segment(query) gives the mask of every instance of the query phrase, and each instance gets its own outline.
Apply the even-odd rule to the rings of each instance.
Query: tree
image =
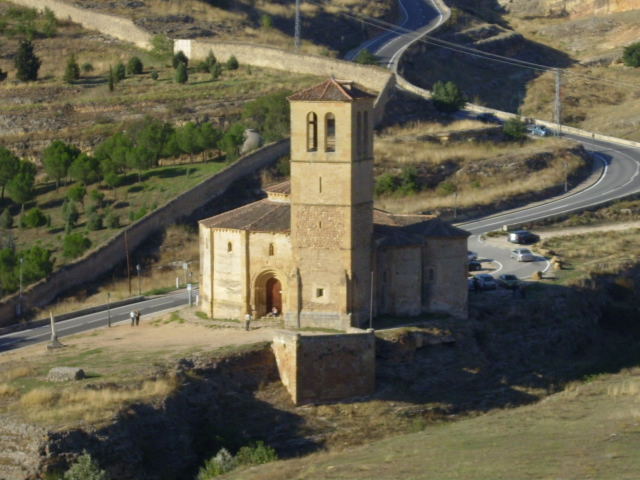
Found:
[[[36,207],[31,209],[23,216],[21,226],[28,228],[36,228],[45,225],[47,221],[46,217],[39,208]]]
[[[85,62],[81,67],[82,72],[85,73],[90,73],[94,71],[94,69],[93,65],[89,62]]]
[[[19,45],[17,54],[14,60],[17,71],[16,75],[19,80],[24,81],[35,81],[38,77],[38,72],[41,65],[41,60],[34,54],[32,42],[28,40],[22,40]]]
[[[65,230],[70,231],[75,227],[77,222],[79,218],[79,214],[77,209],[75,205],[72,201],[65,200],[62,207],[62,215],[65,222]]]
[[[36,168],[34,164],[28,161],[22,160],[19,165],[18,171],[16,174],[7,185],[7,190],[13,201],[21,205],[21,216],[24,210],[24,204],[32,200],[35,195],[34,186],[35,180]]]
[[[73,162],[80,154],[80,150],[75,146],[66,144],[59,140],[54,140],[43,152],[42,162],[46,173],[51,178],[55,179],[56,183],[56,189],[58,189],[61,179],[67,175],[69,168]]]
[[[220,64],[219,63],[215,63],[210,69],[211,77],[212,80],[217,80],[220,76],[222,73],[222,68]]]
[[[513,140],[522,140],[526,135],[526,124],[519,118],[510,118],[504,123],[503,128],[503,133],[508,137]]]
[[[89,217],[87,222],[87,226],[88,230],[93,231],[99,230],[103,228],[103,216],[98,213],[99,212],[93,212]]]
[[[211,72],[211,68],[217,63],[217,59],[212,51],[213,50],[209,50],[208,54],[204,61],[204,62],[208,67],[207,71]]]
[[[260,24],[263,29],[271,29],[273,26],[273,20],[271,16],[267,14],[262,14],[260,18]]]
[[[18,171],[19,167],[19,158],[14,154],[3,146],[0,146],[0,182],[1,190],[0,199],[4,199],[4,192],[7,184],[15,175]]]
[[[359,52],[354,61],[357,63],[363,64],[378,65],[380,61],[379,57],[378,57],[365,48]]]
[[[135,56],[130,58],[127,64],[127,73],[131,75],[135,75],[142,74],[143,72],[143,64],[139,57]]]
[[[226,131],[221,140],[221,149],[225,152],[227,160],[233,160],[238,157],[239,147],[244,142],[244,133],[245,127],[241,124],[237,123],[234,124]]]
[[[57,31],[57,20],[53,11],[47,7],[45,7],[43,15],[44,17],[44,24],[42,27],[42,31],[45,36],[50,38],[56,35]]]
[[[109,213],[106,217],[105,224],[106,222],[106,227],[111,229],[115,229],[120,227],[120,219],[118,215],[114,213]]]
[[[434,105],[436,109],[442,112],[451,113],[455,112],[463,108],[466,103],[464,95],[456,84],[450,81],[445,83],[439,81],[434,84],[432,95]]]
[[[87,249],[91,247],[91,241],[85,236],[81,233],[77,232],[75,233],[70,233],[64,237],[63,244],[63,256],[70,259],[75,258],[83,254]]]
[[[640,66],[640,41],[635,43],[631,44],[624,48],[622,58],[625,65],[636,68]]]
[[[100,179],[100,165],[97,159],[85,153],[80,153],[73,161],[68,170],[69,175],[75,180],[81,182],[86,185],[96,182]]]
[[[83,204],[84,202],[84,198],[86,194],[86,189],[84,185],[80,184],[76,184],[69,189],[67,193],[67,196],[71,202],[77,202]]]
[[[0,249],[0,285],[4,293],[12,292],[18,289],[18,275],[16,275],[16,271],[17,259],[14,248],[5,247],[5,248]]]
[[[175,76],[176,83],[183,84],[187,83],[188,79],[188,71],[186,65],[183,63],[179,63],[177,66]]]
[[[235,70],[239,68],[239,63],[235,56],[231,55],[233,56],[230,56],[226,63],[226,68],[229,70]]]
[[[51,258],[51,251],[36,245],[27,250],[20,252],[20,256],[23,260],[22,270],[24,283],[31,283],[47,276],[53,271],[53,261]]]
[[[151,42],[152,47],[151,52],[154,56],[160,59],[167,59],[171,57],[173,53],[173,47],[174,43],[172,39],[163,34],[159,34],[152,37]]]
[[[108,88],[110,92],[114,92],[115,81],[115,77],[112,66],[109,66],[108,83]]]
[[[126,68],[125,66],[122,62],[118,62],[115,67],[114,72],[114,79],[116,83],[121,81],[125,79],[126,77]]]
[[[80,78],[80,68],[77,62],[74,53],[68,59],[64,74],[63,79],[66,83],[72,83]]]
[[[243,110],[242,116],[243,122],[247,127],[254,128],[260,131],[265,139],[269,141],[277,140],[285,137],[289,134],[290,126],[290,114],[289,103],[286,98],[292,93],[284,90],[272,94],[266,95],[246,104]]]
[[[7,78],[8,74],[9,73],[2,71],[4,70],[0,69],[0,82],[4,81]]]
[[[77,458],[75,462],[64,474],[63,480],[109,480],[108,474],[100,468],[99,464],[84,450],[83,454]]]
[[[188,67],[189,61],[188,57],[185,55],[183,51],[178,51],[173,57],[172,61],[172,65],[174,69],[177,69],[179,65],[181,63],[185,65],[185,67]]]
[[[118,132],[97,145],[94,151],[94,155],[98,159],[103,176],[112,172],[119,173],[123,172],[127,165],[127,152],[134,146],[130,136],[122,132]]]

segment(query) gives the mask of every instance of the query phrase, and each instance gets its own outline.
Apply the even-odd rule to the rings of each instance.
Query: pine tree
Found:
[[[176,69],[175,79],[177,83],[183,84],[187,82],[188,80],[188,71],[186,65],[183,63],[179,63]]]
[[[63,78],[66,83],[72,83],[80,78],[80,68],[73,53],[68,60]]]
[[[18,51],[14,61],[17,71],[16,75],[19,80],[24,81],[35,81],[38,77],[38,72],[41,65],[41,60],[34,54],[32,42],[28,40],[22,40],[19,45]]]
[[[110,65],[109,69],[108,80],[108,87],[110,92],[114,92],[114,88],[115,83],[113,69]]]

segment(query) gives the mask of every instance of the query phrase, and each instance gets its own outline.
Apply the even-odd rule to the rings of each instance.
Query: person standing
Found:
[[[251,313],[247,313],[245,316],[245,329],[246,331],[250,331],[251,326],[250,325],[252,320],[252,316]]]
[[[136,316],[135,311],[131,310],[130,313],[131,326],[132,328],[135,324],[135,318]]]
[[[140,320],[140,315],[141,315],[139,310],[138,309],[135,313],[135,325],[138,326],[139,326]]]

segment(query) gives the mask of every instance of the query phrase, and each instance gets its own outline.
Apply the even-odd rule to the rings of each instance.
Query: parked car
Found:
[[[545,137],[551,134],[550,133],[549,131],[545,126],[532,124],[527,126],[527,131],[531,134],[537,136]]]
[[[516,288],[519,284],[519,280],[516,275],[510,274],[503,274],[498,277],[497,283],[503,288],[512,289]]]
[[[528,249],[524,248],[519,248],[512,251],[510,257],[520,262],[525,262],[534,261],[535,257],[532,252]]]
[[[469,261],[468,266],[468,270],[471,271],[475,271],[482,270],[482,267],[481,262],[480,262],[476,260],[471,260],[473,261]]]
[[[482,290],[492,290],[497,288],[497,283],[495,279],[489,274],[479,274],[475,276],[478,283],[478,287]]]
[[[468,251],[468,260],[471,261],[477,260],[477,255],[476,253],[472,251]]]
[[[512,243],[521,244],[528,244],[537,242],[539,240],[539,236],[531,232],[524,230],[518,230],[509,233],[508,237],[508,241]]]

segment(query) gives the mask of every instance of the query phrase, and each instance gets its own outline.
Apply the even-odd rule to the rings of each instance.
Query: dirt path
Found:
[[[576,235],[595,232],[627,230],[627,229],[640,228],[640,221],[635,221],[631,222],[627,222],[611,224],[590,226],[569,227],[556,229],[540,230],[535,230],[542,240],[554,237],[563,236]]]

